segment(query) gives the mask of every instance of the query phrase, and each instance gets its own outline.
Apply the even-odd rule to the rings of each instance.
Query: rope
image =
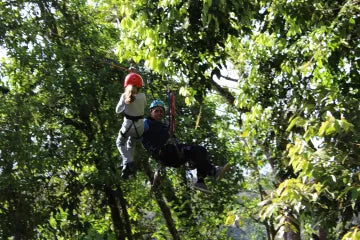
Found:
[[[175,104],[175,97],[171,90],[169,88],[168,93],[168,105],[169,123],[169,129],[170,137],[172,137],[173,136],[176,129],[175,121],[175,117],[176,113],[175,114],[176,109]]]

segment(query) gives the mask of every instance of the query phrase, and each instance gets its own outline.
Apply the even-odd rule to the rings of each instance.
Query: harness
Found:
[[[139,116],[132,116],[125,114],[124,113],[125,118],[131,120],[132,122],[130,126],[128,127],[124,133],[120,131],[121,134],[124,138],[128,132],[131,128],[133,125],[135,130],[137,136],[136,139],[140,139],[142,137],[139,133],[136,127],[135,122],[137,122],[139,120],[144,118],[144,116],[143,115]]]

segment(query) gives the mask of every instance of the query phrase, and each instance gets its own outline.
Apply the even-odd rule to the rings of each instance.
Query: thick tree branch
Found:
[[[232,106],[234,106],[235,98],[228,90],[222,87],[211,78],[211,84],[214,90],[216,90],[228,103]]]
[[[228,76],[220,75],[222,79],[223,78],[230,81],[238,82],[238,79],[235,79]]]
[[[123,216],[125,223],[125,229],[127,233],[127,238],[128,240],[132,240],[133,239],[133,235],[132,235],[130,219],[129,215],[127,211],[127,202],[125,198],[122,190],[120,186],[117,186],[117,190],[116,190],[119,202],[122,210]]]
[[[155,187],[153,189],[154,195],[159,207],[160,208],[165,220],[168,229],[174,240],[180,240],[180,237],[178,232],[173,218],[172,217],[171,211],[169,207],[164,199],[163,195],[160,190],[159,188]],[[141,163],[142,167],[147,175],[151,183],[152,181],[153,183],[154,178],[153,180],[154,173],[151,168],[149,163],[148,160],[144,159]],[[139,148],[136,149],[139,150]]]
[[[108,204],[110,208],[111,212],[111,215],[113,223],[114,230],[116,237],[117,240],[125,240],[125,231],[123,222],[120,216],[121,216],[120,209],[117,204],[116,197],[116,192],[109,187],[110,186],[105,186],[105,192],[108,200]]]
[[[219,84],[214,81],[212,77],[211,77],[210,81],[213,88],[215,90],[227,101],[229,105],[235,107],[236,109],[239,113],[244,112],[248,112],[251,111],[247,108],[238,108],[235,104],[235,98],[230,91],[229,91],[225,88],[221,87]],[[242,121],[240,117],[239,116],[238,123],[240,127],[242,125]]]
[[[212,77],[210,80],[213,88],[215,90],[232,106],[236,107],[238,111],[242,112],[246,112],[251,111],[247,108],[239,108],[235,106],[235,101],[236,99],[230,91],[225,88],[224,88],[214,81]]]

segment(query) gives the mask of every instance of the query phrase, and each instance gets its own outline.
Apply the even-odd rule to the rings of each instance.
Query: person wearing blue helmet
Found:
[[[156,100],[152,101],[149,108],[152,109],[153,109],[153,108],[158,106],[163,108],[165,111],[165,105],[163,101],[159,100]]]
[[[163,120],[165,116],[165,105],[163,101],[159,100],[155,100],[150,104],[149,115],[144,121],[144,133],[142,139],[143,146],[152,157],[163,165],[176,168],[191,162],[197,170],[197,181],[194,186],[201,190],[207,190],[206,186],[203,179],[208,176],[212,176],[218,179],[222,177],[226,169],[228,168],[224,167],[215,166],[208,161],[207,154],[207,150],[203,147],[199,145],[180,143],[171,139],[169,132],[169,127]]]

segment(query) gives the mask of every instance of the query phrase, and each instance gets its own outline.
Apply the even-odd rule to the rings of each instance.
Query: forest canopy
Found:
[[[311,239],[360,240],[360,0],[293,0],[154,0],[30,1],[12,0],[0,2],[0,206],[0,239],[7,239],[286,239],[290,240]],[[194,173],[184,168],[166,168],[160,165],[138,144],[135,150],[135,159],[138,170],[136,176],[128,180],[120,179],[120,158],[115,142],[123,117],[115,113],[115,107],[123,90],[124,78],[132,66],[144,78],[145,86],[142,90],[146,95],[149,103],[155,99],[167,100],[167,89],[172,89],[176,100],[176,135],[179,141],[202,145],[207,148],[209,160],[218,165],[231,164],[231,169],[221,181],[206,179],[210,195],[193,189]],[[160,172],[160,185],[151,186],[154,172]]]

